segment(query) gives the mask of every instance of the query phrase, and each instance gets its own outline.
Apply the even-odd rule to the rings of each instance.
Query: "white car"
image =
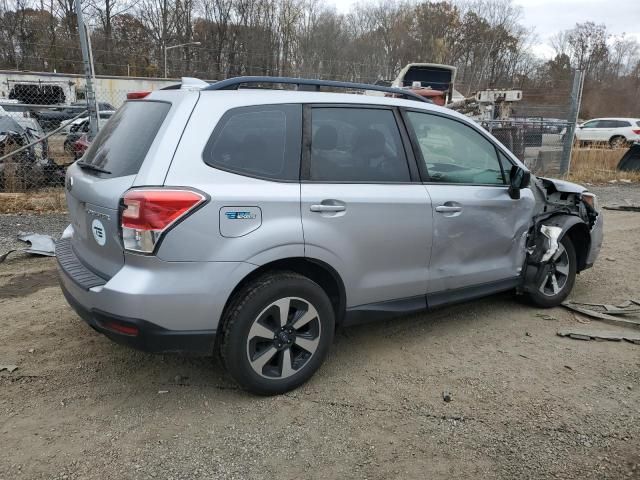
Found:
[[[640,119],[634,118],[600,118],[587,121],[577,126],[575,133],[576,140],[580,142],[608,142],[612,148],[621,148],[632,142],[640,141]]]

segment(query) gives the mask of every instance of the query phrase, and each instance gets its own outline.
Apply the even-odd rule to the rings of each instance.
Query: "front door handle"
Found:
[[[453,213],[460,212],[462,211],[462,207],[458,206],[452,206],[442,205],[435,208],[435,211],[441,213]]]
[[[341,212],[346,210],[346,207],[343,205],[318,204],[317,204],[315,204],[310,206],[310,210],[313,212]]]

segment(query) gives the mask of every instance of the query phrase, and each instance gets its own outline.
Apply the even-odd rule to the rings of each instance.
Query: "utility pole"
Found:
[[[78,26],[78,30],[81,46],[85,76],[85,95],[89,114],[90,132],[93,138],[98,130],[98,117],[96,100],[93,83],[94,74],[89,42],[86,28],[83,19],[81,7],[81,0],[75,0],[75,4]]]
[[[564,142],[560,166],[560,173],[564,175],[568,173],[570,168],[572,150],[574,141],[575,132],[581,101],[584,76],[584,72],[580,70],[576,70],[574,74],[571,95],[571,102]]]

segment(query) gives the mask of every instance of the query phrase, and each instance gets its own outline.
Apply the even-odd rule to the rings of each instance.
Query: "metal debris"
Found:
[[[13,249],[1,255],[0,256],[0,263],[4,262],[9,255],[18,250]]]
[[[563,302],[562,305],[571,310],[595,318],[632,326],[640,327],[640,320],[625,318],[618,318],[621,316],[632,315],[636,315],[640,314],[640,302],[634,300],[630,300],[618,305],[600,304],[573,302]],[[597,307],[601,310],[599,311],[593,308],[587,308],[584,306]]]
[[[11,373],[17,369],[18,369],[18,366],[16,365],[0,365],[0,371],[6,370],[10,373]]]
[[[590,341],[590,340],[613,341],[620,341],[625,340],[631,343],[638,344],[640,345],[640,333],[636,333],[631,331],[627,332],[606,331],[598,330],[559,330],[556,335],[563,337],[568,337],[574,339]]]
[[[29,247],[23,250],[24,252],[38,255],[49,256],[55,256],[55,240],[51,236],[42,234],[32,233],[20,233],[18,236],[18,240],[22,241],[29,244]]]
[[[1,255],[0,256],[0,263],[4,262],[11,253],[17,252],[21,252],[44,256],[55,256],[55,240],[51,236],[42,234],[32,233],[25,233],[21,232],[18,236],[18,240],[26,243],[30,246],[22,249],[13,249]]]
[[[448,403],[452,401],[452,396],[450,392],[443,392],[442,395],[443,400]]]
[[[614,205],[610,206],[603,206],[602,208],[607,210],[622,211],[640,212],[640,206],[630,205]]]

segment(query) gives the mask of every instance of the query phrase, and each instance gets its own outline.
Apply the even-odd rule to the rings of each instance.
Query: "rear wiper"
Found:
[[[97,166],[81,161],[77,161],[76,164],[81,168],[91,170],[102,173],[107,174],[111,174],[112,172]]]

